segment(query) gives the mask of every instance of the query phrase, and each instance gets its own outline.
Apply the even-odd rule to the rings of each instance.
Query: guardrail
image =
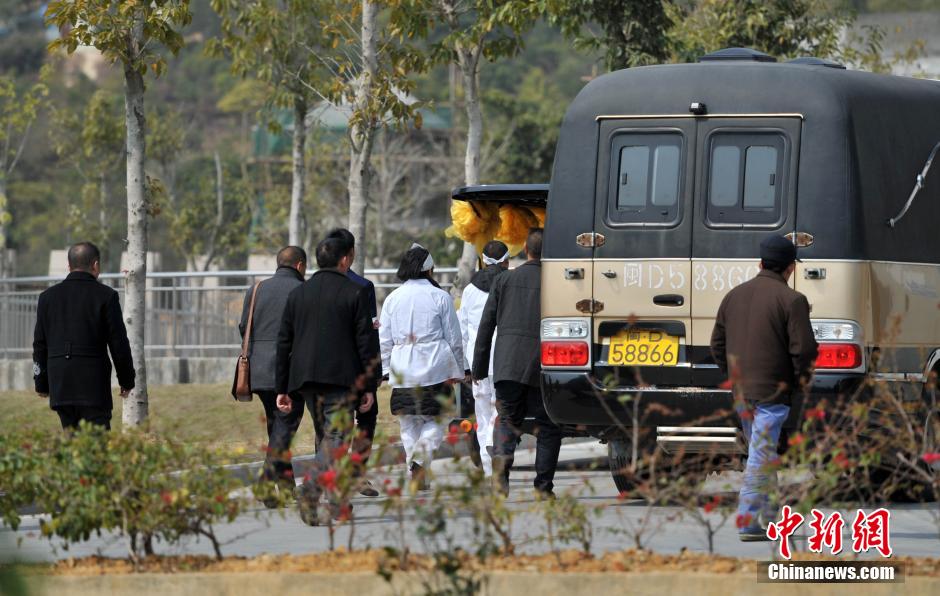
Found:
[[[189,357],[234,355],[239,348],[240,342],[237,327],[242,311],[245,292],[257,281],[272,276],[272,271],[211,271],[207,272],[155,272],[147,274],[147,291],[146,349],[149,356],[170,356]],[[38,295],[47,288],[65,277],[48,276],[0,279],[0,359],[26,359],[31,357]],[[395,276],[397,269],[366,269],[364,275],[375,284],[379,302],[400,283]],[[125,276],[118,273],[101,274],[99,280],[115,288],[123,297]],[[451,287],[457,268],[435,268],[435,275],[442,287]]]

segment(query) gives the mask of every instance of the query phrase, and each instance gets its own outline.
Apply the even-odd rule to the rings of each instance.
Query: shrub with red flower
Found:
[[[448,434],[446,438],[447,442],[451,445],[455,445],[459,442],[459,437],[458,433],[452,430]]]
[[[924,453],[921,457],[922,460],[929,465],[940,462],[940,453]]]
[[[797,447],[801,445],[805,442],[805,436],[801,433],[796,433],[789,438],[788,443],[789,447]]]
[[[703,506],[703,510],[707,513],[711,513],[713,511],[719,506],[721,501],[719,495],[715,495],[712,500],[708,502]]]
[[[320,486],[329,491],[335,491],[337,487],[337,471],[331,469],[319,474],[317,481]]]

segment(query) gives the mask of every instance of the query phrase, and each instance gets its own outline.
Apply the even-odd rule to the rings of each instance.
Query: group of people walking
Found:
[[[383,380],[391,386],[390,412],[398,417],[405,462],[414,491],[430,488],[428,471],[435,452],[444,439],[454,388],[462,383],[472,383],[481,460],[487,477],[496,474],[496,488],[508,493],[509,472],[527,415],[534,418],[538,447],[536,490],[550,495],[562,434],[545,414],[539,391],[539,353],[541,229],[531,230],[526,246],[527,263],[509,272],[509,249],[499,241],[489,242],[483,253],[483,267],[473,277],[458,312],[453,300],[434,278],[434,259],[426,248],[414,243],[404,254],[396,275],[403,284],[386,297],[378,318],[374,285],[349,269],[355,257],[355,238],[345,229],[336,229],[316,246],[317,273],[304,282],[308,257],[301,248],[290,246],[278,252],[276,274],[247,291],[239,328],[243,336],[251,325],[248,354],[251,364],[251,389],[264,404],[269,442],[261,480],[283,491],[294,487],[289,448],[305,409],[312,414],[318,447],[312,470],[297,489],[300,516],[307,524],[316,525],[322,488],[317,481],[348,448],[359,455],[355,458],[363,471],[371,451],[378,414],[376,392]],[[359,492],[367,497],[379,494],[364,473],[359,480]],[[328,504],[334,517],[350,505],[334,501]],[[277,506],[277,494],[267,492],[266,505]],[[356,421],[355,429],[336,420]]]
[[[481,267],[464,291],[460,309],[434,279],[434,260],[427,249],[415,243],[404,253],[397,274],[403,284],[387,297],[377,317],[375,286],[350,269],[355,257],[355,237],[345,229],[332,230],[316,247],[317,272],[306,281],[307,254],[293,245],[278,251],[276,273],[247,290],[240,327],[251,364],[250,389],[264,405],[269,443],[261,481],[277,490],[295,489],[289,448],[306,409],[312,414],[318,446],[314,468],[297,490],[300,515],[307,524],[318,524],[321,488],[316,479],[351,448],[363,471],[370,454],[379,411],[375,393],[384,379],[392,386],[390,412],[398,417],[405,460],[415,491],[429,488],[428,467],[443,438],[450,392],[457,383],[472,383],[482,466],[497,488],[507,494],[514,453],[528,419],[537,440],[535,490],[550,497],[563,433],[545,412],[540,389],[540,313],[542,229],[531,229],[525,244],[526,262],[509,271],[509,249],[499,240],[485,245]],[[790,388],[807,386],[817,354],[806,298],[786,285],[795,268],[796,247],[785,237],[770,236],[761,245],[761,274],[730,291],[722,300],[711,340],[711,352],[717,365],[743,394],[741,418],[749,449],[739,504],[741,540],[767,540],[764,526],[775,510],[769,494],[775,475],[765,467],[773,459],[783,423],[789,414]],[[65,429],[75,428],[82,421],[109,428],[112,413],[111,376],[113,360],[122,398],[129,397],[135,385],[135,369],[117,291],[98,282],[101,255],[95,245],[83,241],[68,249],[69,276],[39,296],[33,348],[33,373],[37,395],[47,397]],[[380,494],[363,474],[357,489],[366,497]],[[349,504],[330,502],[332,516]],[[272,493],[265,504],[274,507],[279,500]],[[334,423],[344,413],[347,425]]]

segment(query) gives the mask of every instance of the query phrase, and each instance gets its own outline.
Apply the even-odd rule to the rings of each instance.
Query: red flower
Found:
[[[474,422],[472,427],[473,431],[477,431],[478,429],[478,423]]]
[[[343,444],[333,450],[333,459],[342,459],[346,455],[348,451],[348,446],[345,444]]]
[[[401,495],[401,488],[397,487],[390,487],[386,488],[386,494],[391,497],[397,497]]]
[[[717,508],[720,504],[720,497],[716,495],[712,500],[706,503],[703,507],[705,513],[710,513]]]
[[[349,457],[351,461],[355,464],[362,464],[363,460],[363,456],[360,453],[356,452],[352,452]]]
[[[459,442],[459,437],[457,433],[452,431],[448,434],[448,435],[446,439],[449,444],[451,445],[455,445]]]
[[[925,463],[930,464],[937,463],[935,462],[940,462],[940,453],[926,453],[922,455],[922,459]]]
[[[79,482],[81,486],[87,486],[89,483],[89,479],[83,476],[79,478]]]
[[[340,508],[339,514],[337,518],[338,521],[348,521],[351,517],[351,512],[352,510],[350,504],[343,504]]]
[[[718,385],[718,388],[724,390],[730,390],[733,388],[733,384],[730,378],[725,380]]]
[[[387,486],[391,484],[391,479],[389,478],[385,478],[383,482],[384,485]]]
[[[285,470],[283,474],[285,478],[294,478],[294,473],[292,469],[288,469],[290,470]]]
[[[749,409],[744,409],[739,412],[740,419],[745,420],[753,420],[754,416],[753,411]]]
[[[225,499],[225,496],[220,494],[215,496],[215,501],[218,503],[223,503]]]
[[[171,505],[173,502],[173,496],[170,492],[164,491],[161,494],[161,498],[163,502],[167,505]]]
[[[816,420],[825,420],[825,411],[820,408],[813,408],[808,410],[803,414],[807,420],[817,419]]]
[[[788,443],[789,447],[796,447],[800,445],[805,442],[805,437],[801,433],[797,433],[789,438]]]
[[[843,469],[847,469],[851,464],[850,460],[847,457],[844,452],[840,452],[835,456],[834,461],[836,465]]]
[[[324,472],[320,473],[317,480],[318,484],[327,490],[332,491],[336,489],[337,472],[331,469]]]

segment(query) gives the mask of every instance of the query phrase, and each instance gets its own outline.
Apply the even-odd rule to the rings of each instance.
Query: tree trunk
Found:
[[[369,113],[369,102],[372,91],[372,85],[377,68],[375,33],[377,10],[375,3],[366,0],[362,1],[362,70],[356,91],[355,104],[355,113],[360,117],[350,131],[351,149],[348,187],[349,199],[349,229],[356,239],[357,246],[356,258],[352,268],[364,275],[368,244],[366,220],[369,201],[370,177],[370,161],[375,138],[375,122],[377,115]]]
[[[112,270],[110,261],[111,253],[109,244],[108,223],[107,214],[110,190],[108,185],[106,172],[99,175],[99,208],[98,219],[101,244],[100,249],[101,253],[100,264],[102,271],[108,271]]]
[[[148,399],[145,354],[146,298],[147,254],[148,248],[148,208],[145,187],[145,139],[144,80],[140,72],[125,64],[125,89],[127,206],[128,210],[127,239],[128,263],[125,284],[125,303],[124,314],[136,373],[135,388],[124,401],[122,418],[125,428],[137,426],[148,418]]]
[[[299,95],[294,96],[294,123],[292,161],[293,166],[291,202],[289,220],[289,245],[301,246],[302,240],[302,204],[305,193],[305,178],[306,174],[305,161],[306,126],[307,104],[305,99]]]
[[[7,185],[6,176],[4,171],[0,170],[0,279],[6,277],[8,272],[7,261],[7,222],[9,215],[7,210],[8,204],[7,193],[6,195]]]
[[[465,159],[465,185],[479,185],[480,152],[483,132],[483,117],[481,100],[479,94],[479,62],[480,54],[478,50],[458,48],[458,61],[462,76],[464,88],[465,103],[468,121],[468,132]],[[462,254],[458,264],[458,272],[451,292],[458,297],[473,275],[478,259],[475,247],[469,243],[464,243]]]

